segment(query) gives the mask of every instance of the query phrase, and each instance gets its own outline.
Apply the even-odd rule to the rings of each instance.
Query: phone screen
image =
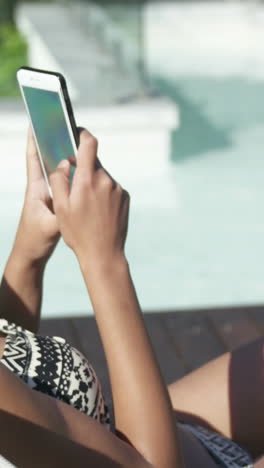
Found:
[[[75,151],[71,141],[62,106],[59,94],[53,91],[38,89],[26,86],[22,86],[25,98],[31,118],[40,153],[48,176],[51,172],[55,170],[58,164],[62,159],[66,159],[75,155]],[[70,177],[72,178],[73,172]]]

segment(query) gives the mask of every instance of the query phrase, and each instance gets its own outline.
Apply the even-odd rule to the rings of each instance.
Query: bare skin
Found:
[[[223,355],[169,386],[168,389],[174,409],[179,417],[183,412],[185,420],[204,424],[245,447],[258,463],[254,466],[259,467],[264,466],[264,447],[263,424],[264,402],[264,337],[232,352]]]
[[[227,365],[230,368],[231,353],[227,353],[219,358],[207,364],[198,370],[175,382],[168,387],[170,394],[173,406],[177,413],[178,417],[187,421],[193,421],[206,426],[212,427],[219,432],[226,436],[234,439],[233,435],[229,432],[230,424],[228,424],[226,432],[222,422],[230,419],[230,413],[229,408],[225,404],[228,399],[223,400],[224,386],[228,379],[222,373],[228,371]],[[51,418],[50,425],[57,428],[58,433],[73,440],[83,445],[87,446],[87,437],[83,438],[81,434],[86,434],[90,428],[90,418],[79,416],[79,412],[56,400],[50,398],[45,395],[37,394],[37,399],[39,399],[39,406],[44,408],[46,414],[45,405],[50,405],[51,409],[49,413],[54,415],[59,408],[60,414],[63,418]],[[186,430],[179,428],[179,431],[186,468],[200,467],[203,468],[216,468],[216,464],[195,438]],[[209,388],[209,392],[214,391],[218,403],[214,406],[205,404],[204,391],[205,388]],[[243,438],[245,448],[250,449],[250,431],[247,431],[246,423],[239,436]],[[252,422],[254,428],[258,429],[260,444],[259,450],[263,453],[261,438],[262,436],[261,425]],[[18,384],[18,392],[20,400],[23,399],[24,392],[31,394],[31,390],[24,385],[22,394]],[[264,457],[260,457],[255,465],[256,468],[263,468],[264,464]],[[30,415],[34,407],[31,403],[27,407],[26,414]],[[257,341],[249,345],[248,349],[259,348]],[[0,340],[0,346],[2,350],[4,346],[5,337],[1,335]],[[250,405],[250,410],[255,412],[257,416],[259,408],[257,404],[255,408]],[[17,384],[21,381],[14,379],[12,386],[14,390]],[[37,422],[46,427],[46,423],[41,422],[41,418],[38,416]],[[214,371],[219,377],[219,381],[215,381],[214,376]],[[209,386],[213,380],[215,388]],[[194,395],[197,395],[197,400],[193,401]],[[21,414],[18,409],[13,413]],[[83,424],[82,429],[80,432],[80,424]],[[183,418],[181,413],[186,413]],[[215,406],[219,409],[215,412]],[[70,436],[68,431],[70,425]],[[1,388],[0,390],[0,400],[1,398]],[[235,440],[241,443],[237,438]]]
[[[75,252],[91,300],[106,356],[110,377],[114,405],[116,429],[121,436],[132,444],[145,460],[155,467],[164,468],[183,468],[184,464],[178,432],[174,422],[173,412],[170,399],[165,385],[146,330],[124,250],[128,226],[129,194],[105,172],[103,168],[97,168],[97,140],[84,130],[80,136],[80,144],[78,152],[76,169],[71,188],[69,184],[70,166],[69,161],[62,161],[57,170],[49,177],[53,195],[53,204],[62,237],[66,243]],[[118,455],[113,450],[113,457]]]
[[[254,452],[256,456],[261,454],[261,429],[255,431],[252,438],[246,437],[246,425],[243,431],[239,424],[230,431],[230,406],[228,402],[228,382],[230,359],[227,355],[171,385],[168,393],[162,381],[154,354],[141,319],[139,307],[124,255],[124,249],[127,227],[129,197],[102,168],[95,172],[96,160],[96,141],[86,133],[77,167],[78,189],[71,198],[68,184],[69,164],[62,165],[51,180],[53,188],[55,217],[40,170],[32,135],[29,135],[27,156],[28,168],[28,185],[24,208],[15,243],[5,273],[6,284],[2,284],[0,295],[1,310],[5,310],[5,317],[37,333],[39,321],[44,268],[57,242],[61,231],[65,241],[75,252],[92,301],[107,357],[114,400],[116,421],[120,437],[110,433],[94,420],[58,400],[32,390],[0,363],[0,421],[7,429],[8,438],[0,437],[0,452],[12,461],[28,468],[36,467],[36,459],[42,460],[43,466],[70,466],[73,455],[77,466],[130,467],[216,468],[216,464],[202,446],[192,435],[175,424],[173,408],[180,414],[188,413],[226,435],[245,442]],[[260,378],[253,394],[249,384],[246,395],[251,397],[255,416],[246,421],[251,424],[260,423],[260,415],[263,411],[261,396],[262,383]],[[257,353],[247,351],[234,357],[238,368],[246,361],[251,370]],[[212,384],[215,376],[215,387],[211,390],[217,404],[213,405],[204,393]],[[4,348],[5,336],[0,336],[0,357]],[[29,441],[34,440],[34,450],[26,451]],[[55,447],[66,447],[64,453]],[[238,400],[234,391],[233,402]],[[99,461],[98,454],[105,458]],[[100,232],[108,233],[101,237]],[[125,437],[129,442],[120,440]],[[191,416],[185,415],[187,421]]]
[[[52,208],[52,204],[47,186],[43,174],[31,129],[29,129],[26,154],[27,182],[24,204],[19,223],[14,244],[6,266],[1,284],[0,291],[1,316],[21,325],[35,333],[38,330],[41,310],[43,277],[45,267],[60,237],[57,220]]]
[[[262,457],[254,464],[254,468],[264,468],[264,457]]]
[[[45,429],[54,431],[58,434],[88,449],[92,446],[98,452],[102,444],[109,449],[109,456],[113,446],[120,454],[115,461],[122,466],[142,466],[142,468],[149,466],[131,447],[106,430],[94,420],[60,401],[30,389],[18,378],[2,365],[0,363],[0,421],[2,408],[3,409],[22,418],[22,421],[29,421]],[[186,468],[217,468],[215,463],[195,438],[187,431],[180,427],[179,432]],[[10,451],[6,450],[6,445],[0,445],[0,452],[9,458],[13,463],[17,463],[17,458],[10,457],[10,453],[17,456],[18,450],[16,437],[12,438],[11,434],[16,434],[16,429],[18,422],[12,420],[7,422],[9,427],[8,436]],[[22,446],[21,450],[28,437],[32,438],[36,427],[29,427],[24,423],[23,433],[25,438],[20,438]],[[40,441],[34,439],[34,447],[39,457],[45,456],[46,449]],[[77,456],[84,464],[83,456],[88,456],[76,447]],[[1,335],[0,340],[1,349],[4,347],[5,337]],[[50,433],[50,445],[55,437]],[[29,464],[31,460],[34,467],[34,457],[26,462]],[[130,457],[131,465],[126,464]],[[6,389],[12,388],[12,393]],[[49,466],[51,466],[52,460],[49,460]],[[89,460],[91,464],[90,454]]]

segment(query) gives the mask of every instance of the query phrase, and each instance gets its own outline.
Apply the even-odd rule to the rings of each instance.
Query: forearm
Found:
[[[163,468],[182,468],[183,464],[177,430],[168,393],[160,372],[145,326],[129,271],[127,261],[123,260],[106,268],[101,266],[89,272],[83,267],[83,271],[107,358],[113,395],[116,427],[145,458],[156,467]]]
[[[42,297],[42,289],[44,270],[44,265],[31,263],[25,260],[22,255],[13,250],[8,260],[4,273],[0,288],[0,316],[16,323],[34,332],[38,331],[40,316]]]

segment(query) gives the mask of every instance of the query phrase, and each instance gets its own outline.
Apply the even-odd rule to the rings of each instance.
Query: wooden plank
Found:
[[[66,339],[69,344],[79,349],[80,343],[76,335],[74,334],[71,320],[67,318],[63,319],[41,319],[40,326],[38,334],[46,336],[60,336]]]
[[[190,312],[186,312],[181,314],[174,313],[166,315],[166,325],[170,333],[173,338],[188,371],[191,371],[199,367],[212,359],[216,358],[224,352],[224,347],[211,327],[203,313],[199,312]]]
[[[260,331],[254,322],[254,321],[249,318],[244,310],[235,309],[233,310],[224,309],[222,310],[217,310],[210,313],[208,311],[207,315],[212,324],[216,329],[218,334],[221,338],[228,351],[230,351],[247,343],[254,340],[258,339],[261,335]]]
[[[248,316],[250,320],[254,321],[255,324],[263,337],[264,333],[264,307],[253,307],[247,309],[247,316]]]
[[[154,350],[158,360],[161,370],[164,379],[166,384],[170,384],[181,377],[186,374],[186,370],[184,365],[178,354],[170,335],[164,325],[164,319],[163,314],[153,313],[155,314],[151,314],[147,313],[149,314],[144,314],[144,321],[152,342]]]
[[[146,314],[144,318],[146,326],[150,335],[151,340],[164,376],[166,383],[170,383],[180,377],[185,375],[186,371],[177,355],[177,352],[163,325],[162,318],[159,314]],[[82,344],[82,349],[84,353],[94,366],[99,377],[106,381],[105,370],[107,366],[103,347],[95,320],[89,317],[85,318],[74,319],[73,323],[76,328],[79,340]]]

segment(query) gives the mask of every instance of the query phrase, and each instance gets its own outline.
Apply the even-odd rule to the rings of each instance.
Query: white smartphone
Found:
[[[26,108],[32,127],[44,175],[51,195],[51,191],[49,183],[49,176],[51,172],[55,170],[60,161],[77,155],[77,150],[79,142],[79,136],[74,117],[65,79],[60,73],[53,72],[26,67],[21,67],[17,73],[17,78]],[[71,180],[74,172],[74,166],[71,167]]]

